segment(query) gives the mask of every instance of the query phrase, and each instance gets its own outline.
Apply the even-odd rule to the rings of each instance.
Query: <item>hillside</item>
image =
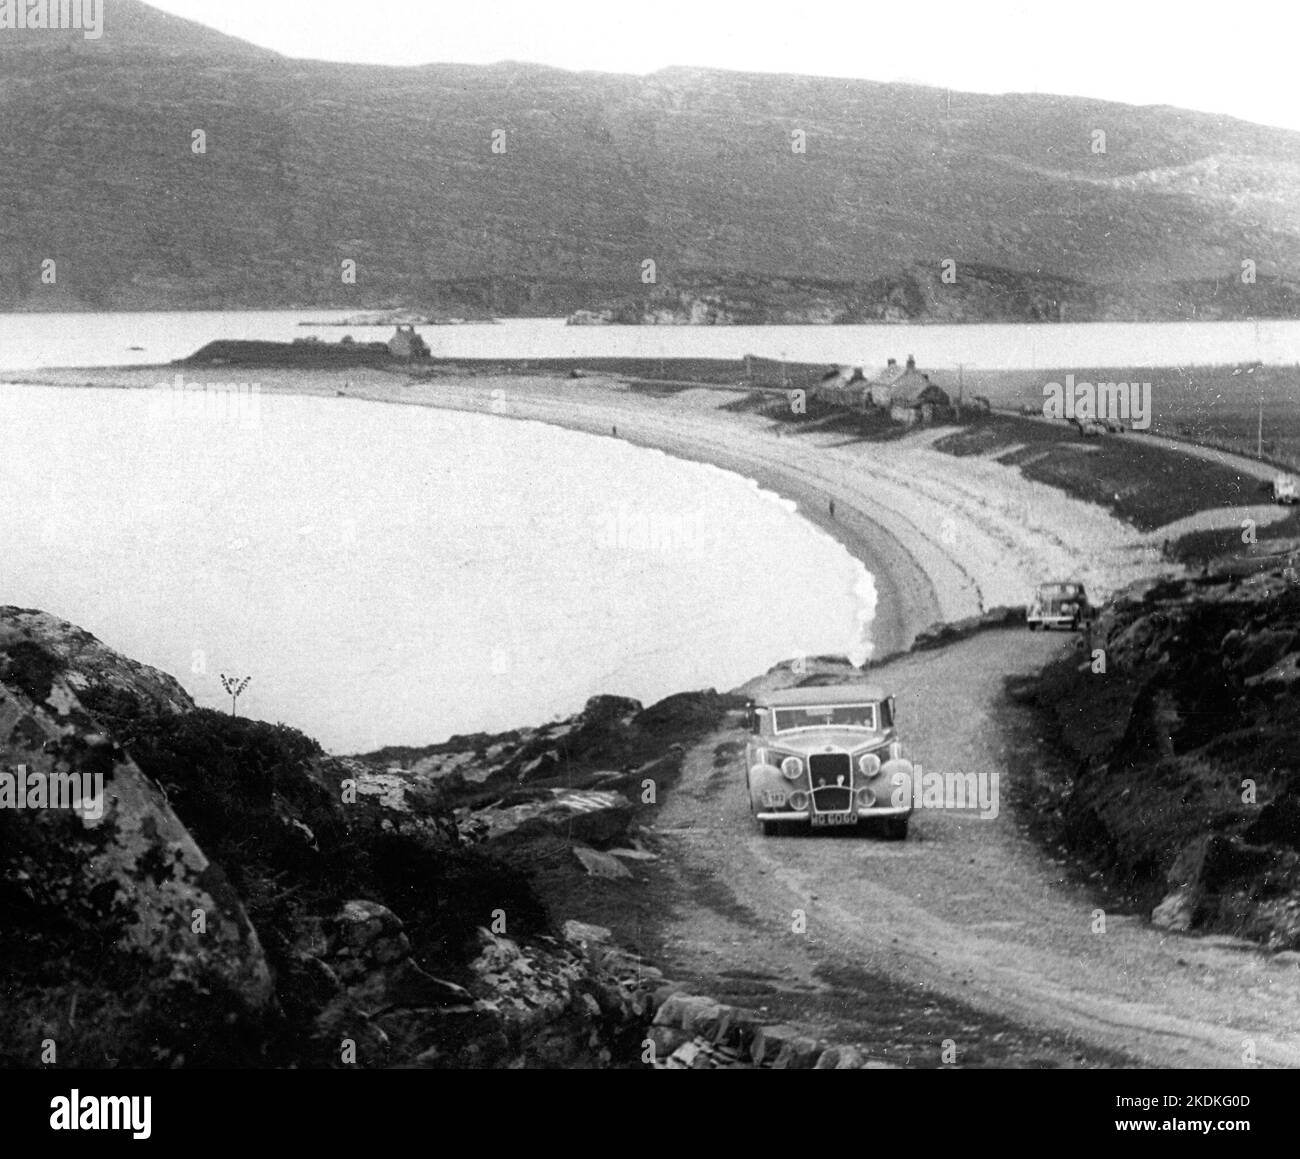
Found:
[[[519,63],[391,68],[290,60],[128,0],[116,0],[99,42],[72,33],[15,33],[0,40],[0,98],[7,128],[0,147],[0,310],[282,307],[287,306],[486,308],[501,314],[548,314],[658,300],[670,313],[736,314],[739,320],[1048,320],[1089,318],[1297,316],[1300,302],[1291,273],[1300,256],[1300,134],[1212,115],[1063,97],[965,94],[899,84],[674,68],[644,77],[566,71]],[[1240,284],[1242,259],[1257,261],[1258,284]],[[44,259],[57,260],[57,285],[40,284]],[[357,285],[341,282],[343,260],[358,262]],[[641,262],[655,260],[657,284],[641,284]],[[939,280],[943,259],[957,262],[956,284]],[[1106,131],[1106,154],[1090,151],[1094,129]],[[791,151],[794,129],[806,131],[807,153]],[[191,152],[193,130],[206,133],[206,154]],[[504,130],[505,153],[490,148],[496,130]]]
[[[1295,896],[1300,873],[1300,820],[1294,751],[1297,676],[1300,672],[1300,595],[1293,563],[1271,568],[1237,567],[1188,579],[1134,585],[1121,591],[1103,611],[1089,641],[1093,664],[1068,656],[1029,681],[1011,681],[1014,696],[1037,708],[1061,759],[1053,765],[1032,771],[1027,792],[1037,824],[1151,912],[1155,924],[1171,929],[1225,932],[1256,939],[1276,948],[1294,948],[1300,939]]]

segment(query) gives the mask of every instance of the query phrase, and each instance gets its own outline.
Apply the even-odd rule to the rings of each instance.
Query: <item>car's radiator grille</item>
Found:
[[[811,786],[814,790],[821,786],[836,786],[851,787],[851,762],[848,753],[832,753],[828,754],[814,754],[809,757],[809,767],[811,778]]]
[[[818,812],[844,812],[853,808],[851,759],[847,753],[810,754],[809,762],[814,810]]]
[[[846,812],[852,808],[853,795],[851,789],[834,787],[817,789],[813,791],[813,807],[816,812]]]

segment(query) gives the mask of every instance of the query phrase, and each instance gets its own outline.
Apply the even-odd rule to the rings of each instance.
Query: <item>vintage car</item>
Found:
[[[1300,503],[1300,486],[1294,478],[1279,474],[1273,480],[1271,486],[1271,496],[1274,503],[1285,505],[1292,505]]]
[[[1077,630],[1093,613],[1083,584],[1075,582],[1044,583],[1037,587],[1032,601],[1027,609],[1026,621],[1030,629],[1062,626]]]
[[[776,834],[784,824],[827,827],[879,825],[888,838],[905,839],[912,807],[913,765],[904,757],[895,729],[894,698],[870,683],[782,689],[757,696],[749,706],[750,735],[745,752],[746,781],[751,810],[766,836]]]

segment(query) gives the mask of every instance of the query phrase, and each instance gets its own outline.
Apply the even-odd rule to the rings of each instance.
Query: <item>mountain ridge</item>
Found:
[[[1011,279],[1054,278],[1088,290],[1067,302],[1069,318],[1092,317],[1099,299],[1122,317],[1297,317],[1300,210],[1300,134],[1206,113],[1035,94],[975,95],[906,84],[677,67],[642,76],[561,70],[534,64],[377,66],[294,60],[126,0],[108,7],[102,41],[84,41],[80,32],[1,34],[0,106],[11,128],[0,146],[0,310],[412,306],[539,315],[643,301],[703,284],[714,296],[752,295],[752,279],[835,284],[833,312],[850,318],[865,286],[942,266],[995,269]],[[965,321],[990,316],[974,292],[941,313]],[[1241,283],[1242,261],[1255,262],[1257,282]],[[56,283],[41,281],[44,261],[56,261]],[[343,281],[343,261],[357,262],[356,284]],[[655,282],[642,282],[643,261],[655,261]],[[1091,152],[1096,131],[1105,132],[1105,153]],[[192,151],[194,131],[203,130],[205,153]]]

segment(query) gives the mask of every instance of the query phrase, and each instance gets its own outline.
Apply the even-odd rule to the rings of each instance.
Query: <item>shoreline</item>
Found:
[[[559,420],[555,415],[491,414],[516,421],[539,422],[595,437],[613,438],[644,449],[655,450],[681,460],[710,465],[754,481],[761,488],[796,504],[796,515],[836,541],[872,575],[878,601],[871,625],[872,661],[907,649],[916,635],[942,618],[942,608],[929,577],[902,544],[855,504],[772,464],[721,450],[715,446],[652,438],[633,432],[617,434],[589,422]],[[365,399],[401,405],[423,405],[465,413],[483,414],[481,405],[452,406],[398,399]],[[837,507],[833,519],[828,512],[832,499]]]
[[[637,427],[635,420],[616,407],[602,418],[563,416],[512,393],[508,411],[497,408],[493,386],[478,389],[466,383],[457,383],[462,395],[412,396],[417,387],[380,371],[381,382],[347,390],[348,399],[394,405],[410,405],[545,424],[596,437],[614,438],[612,428],[619,426],[617,440],[686,461],[710,465],[754,481],[761,488],[797,505],[794,514],[833,539],[870,573],[876,589],[876,606],[869,632],[872,649],[871,663],[907,650],[918,633],[944,619],[944,608],[930,577],[904,543],[850,497],[818,485],[775,462],[723,448],[712,441],[659,437]],[[46,386],[77,389],[153,389],[163,365],[34,371],[28,380],[0,384]],[[338,396],[337,378],[354,383],[365,369],[289,371],[303,379],[270,392],[325,398]],[[603,379],[593,378],[582,385],[599,387],[607,385]],[[532,376],[507,376],[523,384],[535,381]],[[150,382],[120,380],[139,375]],[[835,503],[835,517],[828,514],[831,500]],[[104,381],[86,380],[90,374]]]
[[[928,447],[943,430],[928,429],[890,446],[859,446],[841,436],[814,430],[788,434],[762,416],[719,409],[748,394],[701,387],[661,396],[603,376],[573,380],[531,375],[463,376],[414,380],[387,371],[275,369],[259,375],[265,396],[280,393],[429,407],[544,423],[622,441],[736,473],[796,504],[796,514],[833,538],[873,575],[877,593],[876,615],[871,624],[872,663],[907,649],[918,634],[935,623],[966,619],[996,606],[1022,604],[1034,583],[1057,574],[1082,575],[1098,594],[1170,567],[1130,528],[1099,507],[1023,479],[1014,468],[947,456]],[[52,369],[7,377],[12,383],[43,386],[156,389],[161,375],[175,371],[169,366]],[[230,368],[188,369],[191,384],[228,381]]]

